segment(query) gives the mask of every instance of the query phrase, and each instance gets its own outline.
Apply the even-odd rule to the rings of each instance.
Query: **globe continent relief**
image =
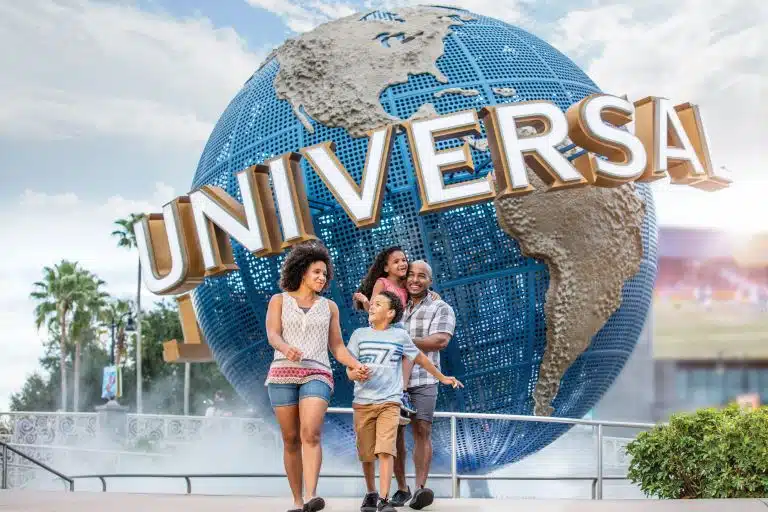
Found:
[[[377,252],[389,245],[402,245],[410,260],[426,259],[434,269],[434,287],[455,310],[457,324],[454,338],[440,356],[443,371],[464,381],[465,389],[440,388],[437,410],[583,417],[598,401],[623,368],[640,335],[649,308],[656,269],[656,226],[651,192],[645,184],[548,192],[532,171],[528,174],[537,191],[527,196],[421,215],[418,186],[405,134],[396,135],[379,225],[358,230],[305,159],[301,163],[316,235],[330,248],[336,272],[327,295],[339,305],[344,340],[367,319],[352,307],[351,297]],[[285,42],[266,59],[226,108],[204,148],[192,186],[216,185],[240,200],[235,173],[282,154],[327,141],[334,141],[338,158],[359,184],[367,149],[367,132],[391,123],[511,102],[551,100],[563,109],[600,89],[571,61],[539,38],[506,23],[460,10],[431,7],[362,13],[334,21]],[[278,291],[279,270],[285,255],[257,259],[232,240],[238,271],[207,280],[193,292],[200,324],[218,365],[239,394],[266,415],[271,414],[264,382],[273,354],[265,333],[265,312],[270,297]],[[485,472],[540,450],[570,428],[566,425],[476,420],[458,420],[458,470]],[[438,142],[439,150],[469,142],[476,172],[445,176],[447,185],[486,175],[493,170],[484,131],[480,137]],[[328,452],[347,457],[355,454],[350,416],[329,414],[323,440]],[[450,424],[444,419],[434,423],[435,471],[450,460]],[[353,389],[339,364],[334,363],[335,390],[331,405],[350,407]]]

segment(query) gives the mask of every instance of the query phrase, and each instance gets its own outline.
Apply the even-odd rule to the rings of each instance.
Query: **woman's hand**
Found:
[[[368,380],[370,377],[370,370],[367,366],[363,365],[359,365],[350,369],[350,378],[354,381],[358,381],[362,382]]]
[[[445,376],[439,381],[443,384],[452,386],[454,388],[462,388],[464,387],[463,383],[456,378],[454,377]]]
[[[365,295],[360,292],[357,292],[353,294],[353,301],[359,302],[360,303],[362,308],[366,311],[368,311],[369,307],[369,300]]]
[[[429,290],[428,293],[433,301],[441,300],[441,296],[436,292],[432,290]]]
[[[286,343],[284,349],[280,351],[285,355],[286,358],[294,362],[298,362],[302,360],[303,354],[301,350],[297,348],[287,344]]]

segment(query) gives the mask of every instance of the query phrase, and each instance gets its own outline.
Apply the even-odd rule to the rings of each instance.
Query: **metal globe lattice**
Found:
[[[365,230],[358,230],[305,160],[301,163],[317,236],[328,246],[335,263],[335,277],[327,294],[339,305],[344,341],[367,320],[351,306],[351,297],[377,252],[389,245],[402,245],[410,259],[426,259],[434,269],[434,287],[456,312],[457,328],[449,347],[440,355],[444,373],[459,377],[467,386],[462,391],[441,387],[437,410],[532,414],[532,395],[545,345],[544,301],[549,279],[545,263],[522,255],[518,243],[499,228],[493,203],[482,204],[420,216],[417,183],[405,135],[397,135],[379,226]],[[381,105],[389,114],[405,120],[428,102],[441,114],[508,102],[550,100],[565,110],[570,104],[600,90],[571,60],[529,32],[491,18],[473,15],[473,19],[453,28],[444,41],[444,53],[436,63],[449,82],[441,83],[427,73],[409,77],[408,82],[387,87],[380,96]],[[253,164],[324,141],[334,141],[337,157],[359,182],[367,148],[366,138],[352,138],[343,128],[329,128],[313,121],[314,133],[307,132],[287,101],[278,99],[273,85],[280,63],[272,57],[244,85],[223,113],[204,149],[192,186],[218,185],[240,199],[234,174]],[[218,365],[240,395],[269,415],[268,400],[264,380],[274,353],[265,336],[265,311],[271,295],[278,292],[279,269],[285,255],[256,259],[233,240],[238,272],[207,280],[193,293],[200,323]],[[592,408],[618,375],[638,340],[649,308],[656,269],[656,224],[650,188],[640,183],[637,189],[647,204],[643,235],[644,254],[639,273],[624,285],[621,306],[567,372],[553,405],[557,416],[581,417]],[[458,422],[458,470],[483,472],[520,459],[546,446],[569,428],[565,425],[464,420]],[[352,455],[355,451],[350,417],[327,415],[323,442],[329,452]],[[445,463],[450,457],[450,423],[436,420],[433,434],[436,466]],[[352,388],[341,367],[334,362],[335,391],[332,406],[351,406]],[[490,153],[473,148],[472,155],[480,175],[491,171]],[[457,87],[479,90],[479,95],[446,94],[435,98],[436,91]],[[391,19],[391,13],[376,12],[360,19]],[[464,179],[459,174],[447,180]]]

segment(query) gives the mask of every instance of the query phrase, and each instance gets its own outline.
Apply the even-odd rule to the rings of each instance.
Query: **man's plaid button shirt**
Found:
[[[420,303],[415,305],[410,300],[404,311],[403,322],[407,331],[412,339],[423,338],[438,333],[447,333],[453,336],[455,328],[455,314],[451,306],[442,300],[433,300],[429,293]],[[412,372],[408,388],[438,383],[438,381],[423,368],[419,365],[415,365]],[[440,358],[439,351],[425,352],[426,355],[436,367],[440,370]]]

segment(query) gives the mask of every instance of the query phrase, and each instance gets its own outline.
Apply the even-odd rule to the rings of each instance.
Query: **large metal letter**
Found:
[[[178,294],[192,289],[201,283],[205,272],[196,237],[192,207],[188,196],[182,196],[165,205],[162,214],[150,214],[134,224],[137,246],[143,271],[143,279],[149,291],[158,295]]]
[[[690,186],[703,190],[710,191],[714,191],[729,187],[732,180],[725,176],[717,174],[711,156],[708,137],[703,124],[698,106],[690,103],[686,103],[675,107],[683,127],[696,151],[696,153],[706,172],[706,179],[693,181]]]
[[[615,187],[635,180],[641,176],[646,164],[646,153],[641,141],[630,131],[617,128],[631,122],[634,111],[634,105],[626,99],[610,95],[596,94],[583,99],[569,108],[566,114],[569,126],[569,135],[572,142],[589,152],[575,160],[575,166],[591,184],[603,187]],[[597,157],[606,156],[608,160]]]
[[[706,172],[681,122],[676,109],[668,98],[648,97],[636,102],[635,131],[645,147],[647,158],[647,162],[644,172],[638,180],[649,182],[663,178],[669,173],[673,184],[690,184],[707,178]]]
[[[213,276],[229,272],[238,268],[235,263],[229,237],[235,238],[246,250],[257,256],[264,256],[278,253],[279,235],[274,204],[268,182],[267,169],[260,166],[253,166],[237,174],[238,181],[243,203],[241,204],[219,187],[205,185],[190,193],[197,234],[207,275]]]
[[[419,185],[420,196],[422,204],[420,214],[492,200],[495,194],[489,177],[476,179],[446,186],[443,179],[443,173],[465,171],[474,172],[474,165],[468,143],[464,143],[460,148],[435,151],[435,141],[472,135],[479,135],[480,129],[476,111],[464,111],[436,118],[402,123],[406,130]]]
[[[528,193],[533,190],[527,177],[526,164],[549,186],[548,190],[555,190],[585,186],[588,182],[556,147],[564,142],[568,134],[568,125],[565,115],[554,103],[541,101],[516,103],[482,108],[481,115],[488,133],[488,142],[494,164],[499,198]],[[535,128],[537,133],[530,136],[518,137],[518,128],[529,126]]]
[[[291,152],[265,162],[271,176],[281,222],[284,241],[280,248],[283,249],[302,241],[316,239],[307,197],[305,190],[300,163],[301,154]]]
[[[372,227],[378,224],[392,148],[394,126],[389,126],[368,133],[369,141],[367,154],[360,185],[356,184],[335,154],[335,146],[333,142],[325,142],[302,150],[301,152],[358,228]]]

